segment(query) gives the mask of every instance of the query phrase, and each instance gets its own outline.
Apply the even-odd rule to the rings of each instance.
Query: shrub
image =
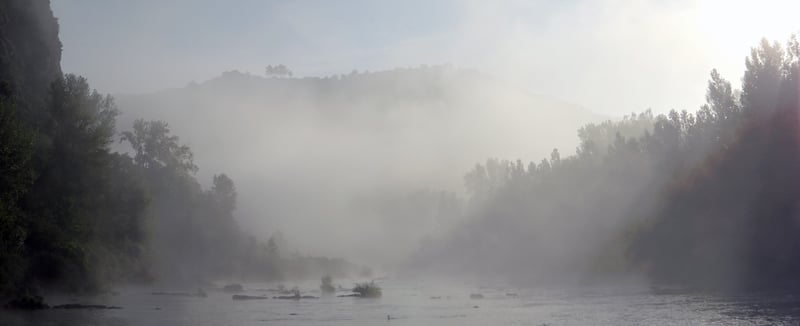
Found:
[[[326,275],[322,277],[321,282],[320,289],[322,293],[334,293],[336,290],[332,283],[332,279],[330,275]]]
[[[381,297],[382,293],[381,288],[372,281],[370,282],[356,283],[352,291],[358,294],[363,298],[376,298]]]

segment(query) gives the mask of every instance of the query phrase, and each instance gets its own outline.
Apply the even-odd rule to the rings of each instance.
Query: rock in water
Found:
[[[266,296],[260,296],[242,295],[233,295],[232,298],[234,300],[259,300],[268,299],[268,297]]]
[[[353,294],[338,295],[337,297],[341,298],[350,297],[357,297],[355,298],[361,297],[361,295],[357,293],[351,293]]]
[[[240,292],[244,291],[244,289],[242,285],[237,283],[234,283],[226,285],[223,288],[224,291],[229,292]]]
[[[192,297],[207,297],[207,295],[204,291],[200,290],[196,293],[176,292],[151,292],[151,295],[168,296],[173,296]]]
[[[302,298],[299,294],[298,295],[284,296],[278,296],[272,297],[275,299],[293,300],[298,300]]]
[[[96,305],[94,304],[61,304],[63,305],[58,305],[51,307],[54,309],[122,309],[121,307],[117,306]]]

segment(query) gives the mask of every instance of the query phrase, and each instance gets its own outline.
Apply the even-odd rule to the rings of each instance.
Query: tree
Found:
[[[336,289],[333,285],[332,281],[332,277],[329,275],[324,275],[321,279],[321,281],[320,290],[322,294],[326,294],[335,293]]]
[[[23,278],[24,266],[21,256],[27,234],[23,221],[23,213],[20,209],[19,200],[29,189],[34,179],[34,173],[31,162],[33,151],[33,134],[27,131],[16,121],[15,112],[16,108],[8,97],[0,97],[0,293],[7,293],[19,286]]]
[[[722,78],[716,69],[711,70],[711,78],[708,82],[708,86],[706,96],[707,105],[711,110],[715,119],[720,122],[725,122],[725,128],[733,128],[737,125],[738,121],[734,121],[740,112],[740,107],[738,101],[735,97],[730,82]]]
[[[560,154],[557,148],[554,148],[552,152],[551,151],[550,162],[554,165],[556,165],[560,163],[561,159]]]
[[[134,162],[142,168],[154,170],[167,169],[180,175],[187,176],[196,173],[197,167],[193,161],[193,154],[188,146],[179,144],[179,137],[171,135],[168,123],[163,121],[146,121],[139,119],[134,122],[133,131],[126,131],[121,134],[121,141],[129,143],[135,152]]]
[[[777,42],[770,44],[766,39],[762,39],[759,46],[751,49],[750,55],[745,61],[746,68],[742,83],[741,103],[750,116],[754,116],[763,117],[768,115],[776,109],[778,96],[781,86],[781,80],[783,76],[782,70],[784,63],[784,52],[781,47]]]
[[[273,257],[277,257],[279,253],[279,248],[275,239],[275,236],[271,236],[268,240],[266,247],[267,252],[269,256]]]
[[[575,156],[562,157],[556,150],[539,164],[528,163],[527,173],[520,174],[520,163],[508,164],[493,159],[467,173],[467,192],[471,197],[481,196],[480,205],[473,205],[464,223],[451,238],[439,245],[428,243],[423,256],[428,263],[433,252],[439,257],[456,257],[461,260],[459,268],[479,271],[488,265],[495,276],[500,267],[513,276],[514,271],[564,278],[565,271],[578,271],[575,276],[582,280],[595,278],[603,272],[624,273],[642,269],[653,282],[707,289],[737,290],[798,284],[800,272],[800,230],[796,221],[800,212],[797,197],[800,190],[800,93],[800,43],[794,35],[785,48],[765,40],[751,50],[740,93],[715,70],[710,71],[705,104],[695,112],[676,110],[654,117],[650,113],[586,126],[579,130],[580,145]]]
[[[34,159],[35,168],[38,176],[24,199],[28,236],[25,249],[30,260],[30,273],[34,279],[45,283],[64,285],[70,290],[81,291],[95,289],[100,283],[94,272],[97,261],[91,259],[94,223],[108,217],[110,213],[104,195],[108,193],[110,185],[108,179],[112,158],[109,148],[114,132],[115,119],[117,111],[112,98],[91,90],[85,78],[72,75],[67,75],[53,82],[47,108],[47,119],[41,122]]]
[[[222,212],[228,216],[232,217],[231,215],[236,205],[236,197],[237,195],[234,183],[227,175],[223,174],[213,175],[213,184],[211,192],[212,197],[216,205],[221,208]]]
[[[280,64],[275,66],[269,65],[265,68],[265,73],[267,77],[292,77],[293,74],[291,70],[286,66],[282,64]]]

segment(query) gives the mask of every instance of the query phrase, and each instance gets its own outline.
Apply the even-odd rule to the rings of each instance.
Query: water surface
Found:
[[[554,290],[467,286],[440,286],[387,280],[381,283],[384,295],[379,299],[323,297],[319,299],[233,301],[230,293],[209,290],[207,298],[155,296],[150,293],[161,289],[143,288],[121,290],[119,294],[90,297],[48,297],[50,304],[75,303],[92,303],[120,306],[120,310],[51,310],[31,312],[0,311],[0,325],[171,325],[444,325],[796,325],[800,324],[800,295],[777,293],[724,296],[685,294],[655,294],[648,291],[618,291],[606,289],[560,291]],[[276,296],[263,290],[275,284],[245,284],[245,294]],[[299,284],[304,294],[319,295],[315,283]],[[470,293],[482,293],[485,299],[470,299]]]

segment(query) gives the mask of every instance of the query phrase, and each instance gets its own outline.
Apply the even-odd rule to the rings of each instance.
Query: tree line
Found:
[[[794,284],[800,281],[800,201],[800,143],[798,85],[800,74],[800,44],[794,35],[785,46],[764,40],[748,55],[741,90],[735,90],[715,69],[710,73],[705,104],[697,112],[675,111],[654,116],[651,111],[630,115],[620,120],[588,125],[578,131],[580,143],[574,155],[562,157],[556,148],[549,159],[529,163],[492,159],[477,165],[464,177],[471,211],[454,234],[421,251],[416,262],[424,266],[468,267],[476,273],[508,274],[537,281],[557,279],[584,282],[642,273],[652,282],[696,288],[748,289]]]
[[[291,276],[317,278],[321,272],[340,277],[359,268],[345,260],[282,254],[274,239],[264,242],[239,228],[234,217],[237,195],[234,181],[224,173],[214,175],[210,187],[204,188],[195,175],[198,169],[191,150],[172,134],[167,122],[136,120],[129,130],[119,130],[116,125],[119,112],[112,97],[93,90],[85,78],[71,74],[62,74],[60,67],[61,46],[58,36],[58,25],[46,0],[11,0],[0,3],[0,79],[0,297],[23,296],[49,291],[98,292],[121,283],[171,282],[176,285],[194,285],[222,278],[278,279]],[[120,153],[111,147],[119,142],[131,149]]]
[[[191,284],[229,277],[275,279],[287,276],[315,278],[321,270],[341,277],[355,271],[356,267],[345,260],[282,255],[274,239],[263,243],[240,229],[234,216],[237,193],[233,180],[225,174],[214,175],[211,187],[205,190],[195,176],[197,170],[191,149],[171,133],[167,122],[137,120],[131,129],[117,134],[115,127],[116,109],[112,98],[91,90],[85,78],[68,74],[53,81],[45,106],[29,108],[37,119],[23,119],[13,93],[6,93],[0,99],[0,238],[0,294],[35,293],[45,290],[76,292],[97,292],[113,284],[164,282]],[[116,140],[129,145],[132,153],[112,152],[111,146]]]

